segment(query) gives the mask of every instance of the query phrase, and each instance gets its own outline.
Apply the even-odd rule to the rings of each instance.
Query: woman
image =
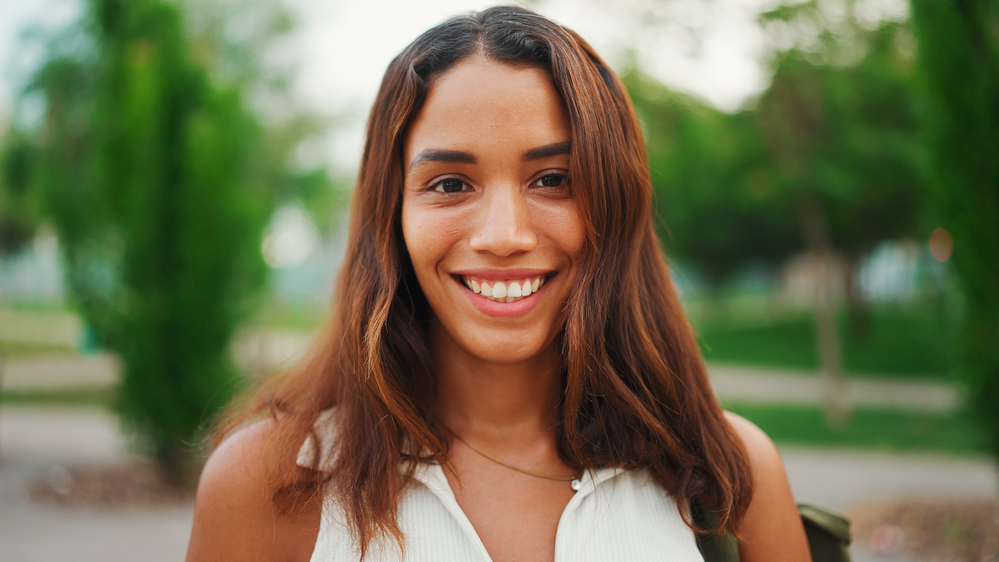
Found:
[[[246,426],[227,437],[209,459],[200,484],[188,560],[614,560],[699,560],[690,508],[694,504],[717,512],[719,531],[738,535],[743,561],[808,561],[807,545],[779,456],[770,440],[749,422],[721,411],[711,391],[697,345],[671,284],[651,222],[651,183],[637,118],[619,79],[578,35],[526,10],[504,7],[452,19],[422,35],[389,65],[370,117],[353,208],[351,231],[330,326],[302,367],[262,391],[252,409],[229,427]]]

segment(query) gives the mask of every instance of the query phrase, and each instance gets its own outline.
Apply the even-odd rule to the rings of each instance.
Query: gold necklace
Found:
[[[574,491],[578,491],[581,487],[581,481],[575,476],[558,476],[535,472],[512,465],[501,460],[480,449],[469,442],[445,425],[444,427],[461,442],[480,455],[500,465],[515,471],[528,475],[544,479],[559,481],[570,482],[570,485]]]

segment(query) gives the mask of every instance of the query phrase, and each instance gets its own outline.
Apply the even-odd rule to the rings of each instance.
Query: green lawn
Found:
[[[7,404],[42,405],[47,406],[88,406],[110,408],[114,402],[115,394],[115,388],[104,386],[63,389],[30,390],[28,391],[4,389],[0,395],[0,403]]]
[[[881,308],[872,310],[866,333],[861,335],[850,329],[849,318],[843,313],[840,318],[840,336],[844,357],[844,368],[851,373],[903,378],[944,379],[953,369],[953,361],[948,344],[949,339],[939,319],[933,313],[914,308]],[[788,369],[815,370],[819,366],[812,320],[806,313],[766,324],[753,326],[734,326],[719,322],[695,321],[705,359],[712,362],[750,365]]]
[[[27,357],[50,356],[57,355],[62,356],[73,355],[77,355],[78,351],[73,347],[57,344],[20,342],[0,341],[0,353],[6,359],[18,359]]]
[[[984,452],[984,440],[979,429],[969,420],[960,414],[942,414],[886,409],[859,409],[854,411],[849,425],[841,430],[831,429],[826,423],[821,410],[816,406],[785,406],[730,403],[723,405],[729,410],[739,414],[754,422],[777,443],[858,448],[871,448],[896,451],[931,451],[962,454]]]

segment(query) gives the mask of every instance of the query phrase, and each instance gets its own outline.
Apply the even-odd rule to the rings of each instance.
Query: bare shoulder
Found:
[[[749,456],[754,476],[754,493],[748,510],[739,527],[740,541],[740,551],[742,562],[770,561],[783,562],[810,561],[807,541],[780,454],[773,442],[759,427],[737,414],[725,412],[726,419],[742,440]]]
[[[310,504],[285,513],[279,513],[272,500],[272,493],[268,483],[270,462],[263,454],[275,430],[275,421],[263,420],[239,430],[228,437],[212,454],[203,470],[198,487],[193,528],[187,556],[188,562],[207,561],[289,561],[309,559],[317,536],[320,514],[318,506]],[[278,459],[278,462],[294,463],[294,459]]]
[[[767,468],[780,468],[780,473],[784,473],[782,461],[778,450],[773,442],[766,433],[753,423],[741,416],[732,412],[724,411],[726,419],[743,441],[754,467],[754,472],[759,472],[762,468],[765,473]],[[766,477],[768,474],[757,474],[756,477]]]

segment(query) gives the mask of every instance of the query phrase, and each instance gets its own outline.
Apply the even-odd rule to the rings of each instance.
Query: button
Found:
[[[579,491],[580,490],[582,486],[582,482],[578,479],[573,479],[570,484],[571,488],[575,491]]]

